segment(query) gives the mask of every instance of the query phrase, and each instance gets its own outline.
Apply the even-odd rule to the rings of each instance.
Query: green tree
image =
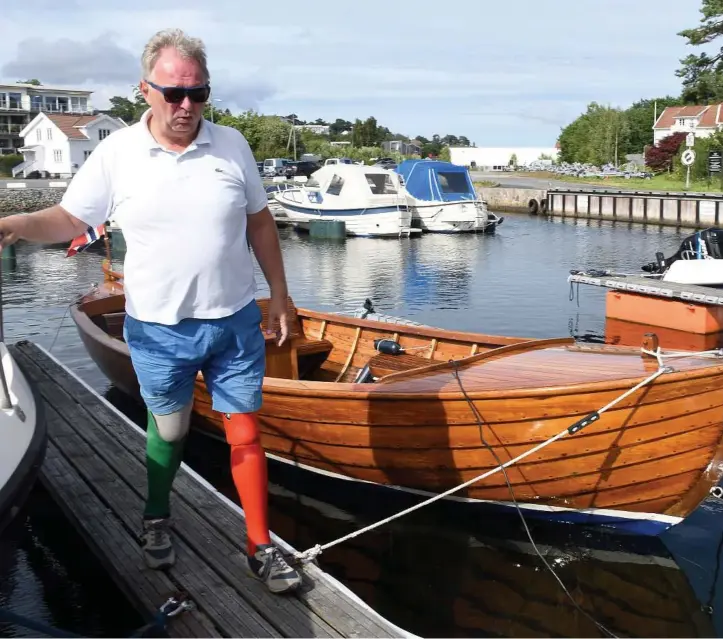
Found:
[[[601,165],[608,163],[619,163],[630,144],[630,127],[627,121],[625,113],[619,109],[602,106],[595,102],[588,104],[587,111],[562,130],[559,140],[560,146],[560,160],[564,162],[577,162]]]
[[[670,96],[655,99],[642,99],[634,103],[624,112],[629,128],[629,134],[627,145],[624,149],[624,153],[643,153],[645,148],[653,144],[653,127],[656,117],[656,108],[658,118],[666,107],[681,105],[682,99]]]
[[[683,89],[682,98],[687,103],[701,103],[706,104],[723,98],[723,82],[721,78],[723,71],[723,47],[713,54],[704,53],[692,54],[681,60],[682,66],[675,74],[683,79]],[[702,5],[700,11],[702,15],[699,26],[681,31],[678,35],[685,37],[689,46],[700,46],[710,43],[723,34],[723,0],[702,0]]]
[[[17,82],[20,84],[25,84],[37,86],[42,86],[42,83],[37,79],[26,79],[28,80],[22,80]]]

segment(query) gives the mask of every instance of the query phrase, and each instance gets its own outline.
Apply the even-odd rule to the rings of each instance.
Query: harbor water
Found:
[[[618,636],[720,636],[723,630],[719,573],[723,557],[723,504],[710,497],[688,520],[653,540],[620,539],[568,526],[528,522],[532,542],[517,515],[507,518],[477,517],[462,508],[436,504],[328,550],[319,557],[319,564],[394,623],[420,636],[605,636],[606,631]],[[508,215],[494,235],[428,235],[413,238],[328,240],[280,229],[290,292],[297,306],[318,310],[354,312],[369,298],[377,311],[444,328],[516,336],[603,339],[605,289],[580,287],[572,299],[567,277],[571,269],[606,268],[635,274],[660,251],[670,256],[691,231],[618,223]],[[0,541],[0,608],[85,636],[128,636],[143,622],[125,600],[49,496],[38,485],[18,521]],[[67,259],[64,248],[18,245],[16,264],[3,262],[2,293],[6,340],[29,339],[45,347],[139,424],[145,426],[143,408],[112,387],[88,357],[67,311],[71,301],[101,279],[102,245]],[[270,521],[273,531],[300,549],[333,540],[401,509],[391,496],[375,498],[326,479],[270,464]],[[184,461],[235,501],[226,446],[195,434]],[[1,621],[0,636],[38,636],[35,632]],[[539,551],[563,582],[566,592],[538,555]],[[267,290],[258,270],[259,296]]]

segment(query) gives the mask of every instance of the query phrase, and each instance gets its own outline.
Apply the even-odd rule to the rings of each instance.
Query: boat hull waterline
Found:
[[[428,496],[447,491],[498,466],[484,440],[504,463],[561,432],[576,421],[608,404],[657,370],[656,360],[641,356],[639,349],[574,344],[572,340],[526,340],[382,323],[294,308],[300,328],[292,341],[301,340],[296,355],[299,369],[313,370],[319,344],[334,344],[322,357],[323,365],[304,379],[266,376],[261,412],[262,442],[269,457],[316,473]],[[506,470],[518,505],[531,515],[568,522],[599,523],[639,534],[655,534],[681,521],[704,500],[723,472],[723,362],[690,357],[674,360],[676,372],[666,373],[619,403],[582,431],[562,438]],[[87,351],[110,380],[124,392],[139,397],[137,384],[125,343],[101,325],[106,314],[122,314],[124,298],[117,287],[111,295],[100,287],[71,309]],[[393,337],[413,353],[428,347],[426,370],[391,372],[382,368],[375,383],[353,383],[365,363],[378,359],[373,340]],[[498,472],[444,499],[506,508],[515,507],[503,474]],[[194,427],[222,438],[222,425],[199,374],[195,390]],[[468,400],[460,390],[458,378],[482,421],[480,426]],[[449,359],[457,359],[459,378],[450,370]]]

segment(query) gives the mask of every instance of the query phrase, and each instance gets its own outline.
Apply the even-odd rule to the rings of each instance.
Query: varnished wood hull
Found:
[[[626,351],[598,347],[580,348],[542,344],[536,356],[521,339],[504,338],[492,345],[488,337],[419,330],[406,337],[408,348],[433,341],[441,372],[416,378],[390,376],[386,383],[354,384],[348,377],[374,354],[359,346],[359,332],[368,331],[381,336],[404,333],[406,328],[299,310],[306,336],[336,330],[335,344],[355,346],[330,355],[331,371],[342,380],[338,383],[266,377],[260,416],[264,449],[274,459],[339,478],[435,494],[469,481],[498,465],[482,437],[503,463],[557,434],[582,417],[601,408],[656,370],[657,364]],[[698,506],[721,476],[723,424],[723,366],[720,362],[683,361],[680,372],[666,374],[606,412],[601,419],[575,435],[569,435],[506,470],[517,503],[535,515],[571,522],[602,523],[636,533],[655,534],[682,520]],[[72,311],[85,346],[104,373],[123,391],[137,395],[137,386],[125,343],[106,334],[88,316],[94,307],[86,302]],[[511,507],[511,492],[502,473],[497,473],[454,494],[449,498]],[[474,352],[501,353],[518,349],[524,355],[515,360],[501,358],[478,369],[470,367],[459,376],[469,390],[466,398],[444,361]],[[213,409],[201,377],[195,386],[195,426],[223,438],[222,423]],[[111,296],[96,309],[122,308],[122,296]],[[569,366],[580,364],[573,383],[561,384]],[[606,362],[620,360],[620,374]],[[511,370],[519,370],[520,379],[513,379]],[[470,401],[481,419],[479,424]]]

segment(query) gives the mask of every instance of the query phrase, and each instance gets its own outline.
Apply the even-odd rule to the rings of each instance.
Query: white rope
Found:
[[[675,351],[663,354],[659,346],[655,351],[651,351],[644,348],[641,349],[642,353],[655,357],[657,359],[659,366],[662,366],[663,359],[677,358],[698,357],[719,358],[723,357],[723,349],[718,349],[695,352]]]
[[[294,557],[303,562],[311,561],[325,550],[383,525],[428,505],[492,475],[506,468],[535,453],[568,434],[574,434],[597,419],[603,413],[639,389],[648,384],[664,373],[673,372],[671,368],[661,366],[657,371],[594,413],[591,413],[574,424],[566,428],[554,436],[510,460],[474,478],[418,504],[380,521],[323,545],[318,544],[302,552],[296,552]]]

